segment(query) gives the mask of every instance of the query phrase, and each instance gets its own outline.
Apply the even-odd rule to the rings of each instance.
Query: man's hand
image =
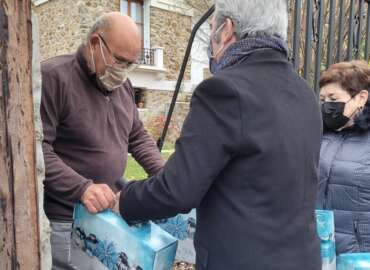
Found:
[[[83,203],[90,213],[95,214],[109,208],[113,208],[115,206],[116,202],[116,196],[109,186],[105,184],[93,184],[88,187],[84,193],[81,198],[82,203]]]

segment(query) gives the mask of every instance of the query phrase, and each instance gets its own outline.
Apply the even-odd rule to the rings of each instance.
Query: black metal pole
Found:
[[[337,62],[341,62],[342,58],[342,54],[344,35],[344,29],[345,11],[345,4],[344,0],[340,0],[340,7],[339,24],[339,28],[338,41],[337,58]]]
[[[295,6],[294,25],[293,44],[293,64],[294,68],[298,71],[299,69],[300,61],[299,56],[300,58],[299,48],[300,50],[300,43],[301,23],[301,15],[302,5],[301,0],[296,0],[295,2]]]
[[[312,54],[312,49],[311,45],[312,41],[312,32],[313,34],[312,27],[313,7],[312,0],[307,0],[306,27],[305,48],[305,52],[304,71],[303,76],[308,82],[311,69],[311,65],[312,59],[311,60]]]
[[[354,0],[351,0],[350,3],[350,15],[349,22],[348,41],[348,46],[347,57],[347,61],[351,61],[353,57],[353,46],[354,42],[353,37],[354,29],[354,19],[355,7]]]
[[[335,16],[336,4],[336,0],[330,0],[330,8],[329,27],[329,38],[327,56],[327,67],[328,67],[333,64],[333,44],[334,40],[335,22]]]
[[[320,0],[318,1],[319,5],[318,26],[318,30],[317,37],[318,39],[316,51],[316,61],[314,85],[315,94],[319,92],[319,84],[321,68],[322,45],[323,27],[323,20],[324,14],[325,0]]]
[[[366,37],[365,54],[365,58],[368,62],[370,58],[370,1],[367,1],[368,10],[367,15],[367,20],[366,33]]]
[[[358,17],[359,15],[358,21],[358,25],[356,43],[356,48],[355,55],[356,59],[359,59],[361,55],[361,49],[362,35],[363,19],[362,17],[364,9],[364,0],[359,0],[359,12]]]
[[[169,110],[161,137],[157,140],[157,145],[160,151],[162,150],[163,146],[167,133],[171,120],[172,116],[176,103],[177,98],[180,90],[181,85],[186,69],[187,64],[190,56],[192,45],[195,38],[197,32],[204,22],[211,16],[215,9],[213,5],[200,19],[195,25],[191,33],[185,54],[179,74],[176,85],[173,97],[170,106]]]

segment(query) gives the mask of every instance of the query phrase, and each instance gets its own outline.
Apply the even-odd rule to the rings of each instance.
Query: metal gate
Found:
[[[292,48],[291,55],[291,59],[295,68],[305,79],[309,81],[317,93],[319,86],[320,72],[335,62],[346,61],[354,59],[365,59],[369,62],[370,52],[370,0],[289,0],[290,7],[295,10],[290,14],[293,27],[290,28],[290,43]]]

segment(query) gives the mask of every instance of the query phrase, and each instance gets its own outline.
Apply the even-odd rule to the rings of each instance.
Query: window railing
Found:
[[[139,61],[140,64],[145,65],[150,65],[154,66],[155,64],[154,58],[155,56],[155,49],[148,49],[144,48],[142,51]]]

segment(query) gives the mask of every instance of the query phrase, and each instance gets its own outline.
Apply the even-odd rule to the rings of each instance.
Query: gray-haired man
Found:
[[[197,208],[197,223],[195,241],[197,270],[250,270],[320,270],[321,266],[319,243],[316,233],[314,211],[317,183],[317,172],[321,135],[321,118],[319,108],[314,94],[305,81],[299,77],[288,60],[286,43],[288,18],[286,0],[216,0],[216,13],[212,21],[212,31],[210,49],[211,70],[215,75],[200,84],[194,93],[190,110],[174,152],[161,173],[145,181],[130,183],[123,188],[120,197],[120,211],[123,217],[128,220],[156,219],[165,218]]]

